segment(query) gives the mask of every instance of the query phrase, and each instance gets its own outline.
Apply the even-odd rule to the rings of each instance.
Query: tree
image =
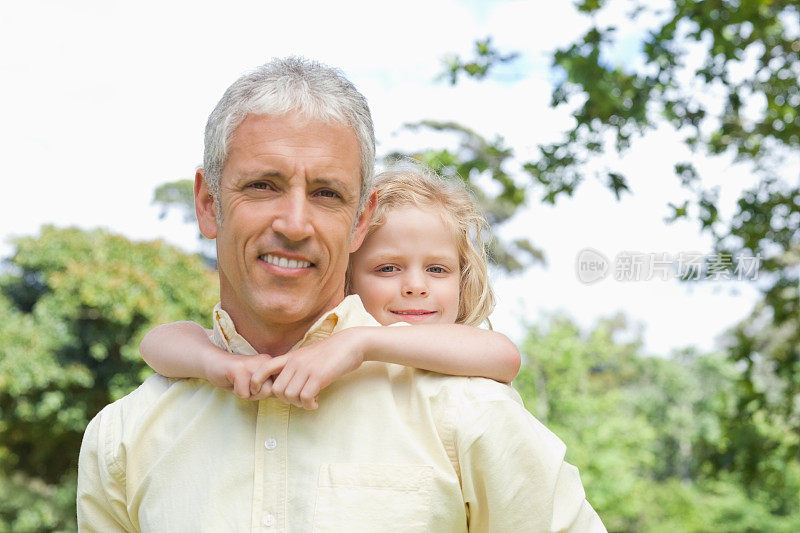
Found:
[[[567,459],[579,468],[589,501],[599,513],[609,531],[794,531],[800,524],[800,500],[796,484],[789,483],[781,489],[772,487],[753,498],[742,476],[716,474],[713,465],[719,450],[731,447],[723,428],[737,404],[739,370],[721,354],[702,354],[690,349],[665,357],[643,357],[640,338],[629,334],[630,327],[622,314],[601,320],[589,331],[582,331],[568,318],[558,315],[530,327],[520,348],[526,359],[514,384],[528,408],[567,444]],[[781,462],[779,450],[762,450],[764,463]],[[794,506],[781,513],[775,511],[774,499],[794,500]],[[797,473],[797,464],[785,467],[788,479]],[[624,343],[617,338],[633,338]]]
[[[102,230],[88,231],[45,227],[39,236],[17,239],[7,270],[0,278],[0,421],[0,531],[75,530],[75,487],[78,453],[83,432],[89,420],[107,404],[127,394],[152,373],[138,355],[138,344],[144,333],[158,324],[179,319],[204,323],[218,296],[216,276],[199,259],[161,242],[134,242]]]
[[[692,200],[669,202],[670,222],[684,218],[697,220],[700,230],[712,236],[713,246],[709,258],[729,258],[721,268],[729,273],[736,267],[733,258],[751,257],[760,258],[759,276],[764,298],[751,317],[731,332],[728,357],[746,370],[738,376],[738,400],[726,426],[729,438],[743,440],[732,445],[737,459],[719,459],[717,467],[727,472],[747,473],[747,486],[753,496],[768,482],[774,487],[785,483],[779,466],[800,461],[800,203],[797,168],[781,169],[785,161],[796,161],[800,144],[800,63],[799,4],[788,0],[673,0],[663,9],[632,1],[630,16],[656,21],[641,39],[636,60],[624,62],[612,54],[618,42],[616,27],[600,24],[606,0],[580,0],[575,6],[593,21],[592,27],[574,43],[553,52],[553,69],[560,80],[552,92],[552,106],[569,110],[574,124],[559,140],[539,147],[539,157],[523,164],[533,190],[541,191],[541,201],[554,204],[560,197],[572,195],[586,178],[588,167],[607,153],[622,155],[635,148],[637,139],[657,126],[671,126],[683,135],[684,143],[694,153],[712,157],[725,156],[750,167],[758,183],[742,192],[731,219],[723,220],[718,205],[719,189],[709,189],[691,161],[677,162],[674,173]],[[443,75],[455,85],[460,76],[485,77],[499,60],[508,61],[487,39],[477,42],[473,59],[448,56]],[[619,198],[630,193],[627,177],[614,168],[595,175]],[[763,471],[761,437],[780,454],[779,462]],[[767,368],[774,387],[769,395],[758,381]],[[700,63],[694,67],[689,54],[700,55]],[[720,266],[706,263],[706,273]],[[778,512],[790,501],[775,505]]]

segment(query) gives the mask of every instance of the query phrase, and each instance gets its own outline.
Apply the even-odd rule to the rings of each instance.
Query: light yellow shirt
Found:
[[[391,364],[368,362],[321,391],[318,410],[306,411],[273,399],[250,403],[198,379],[168,379],[155,374],[129,395],[103,409],[87,427],[80,454],[78,488],[78,522],[82,531],[245,532],[354,532],[441,532],[606,531],[585,497],[576,468],[564,462],[565,445],[525,410],[516,391],[489,379],[452,377]],[[350,296],[313,326],[297,346],[309,344],[347,327],[378,325],[364,309],[358,296]],[[212,339],[221,347],[244,355],[257,353],[237,332],[227,314],[216,306]]]

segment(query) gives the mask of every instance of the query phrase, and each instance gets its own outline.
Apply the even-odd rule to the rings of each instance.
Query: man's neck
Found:
[[[326,309],[309,319],[293,323],[280,323],[268,322],[257,316],[239,309],[234,305],[227,304],[223,297],[221,304],[222,309],[228,313],[238,333],[259,353],[274,356],[283,355],[289,351],[297,344],[316,321],[330,309]]]

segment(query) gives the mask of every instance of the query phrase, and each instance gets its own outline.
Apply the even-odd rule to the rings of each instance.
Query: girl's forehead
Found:
[[[393,228],[413,226],[415,221],[425,221],[424,227],[418,229],[425,233],[442,231],[446,233],[449,240],[457,240],[457,224],[456,219],[440,206],[436,204],[428,205],[403,205],[393,206],[382,213],[379,223],[374,229],[377,230],[388,225]]]
[[[410,217],[425,217],[431,219],[436,219],[437,225],[453,228],[456,224],[456,217],[440,204],[433,202],[425,203],[410,203],[396,204],[385,208],[380,212],[381,225],[384,225],[389,218],[394,222],[401,221]]]
[[[366,238],[363,246],[367,249],[382,248],[393,248],[408,250],[433,247],[451,250],[457,248],[455,240],[450,224],[447,224],[440,210],[433,207],[422,207],[421,206],[401,206],[385,211],[380,221]]]

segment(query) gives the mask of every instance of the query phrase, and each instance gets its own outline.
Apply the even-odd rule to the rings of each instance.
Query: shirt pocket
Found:
[[[409,532],[426,531],[429,517],[433,467],[424,465],[355,464],[324,464],[320,470],[313,530],[318,533],[331,532]]]

